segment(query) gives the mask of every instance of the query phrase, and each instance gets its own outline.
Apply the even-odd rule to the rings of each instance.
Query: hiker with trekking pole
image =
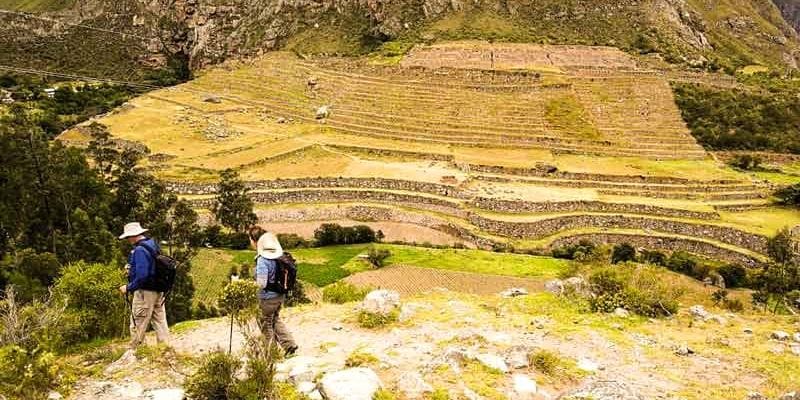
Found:
[[[128,283],[119,287],[120,292],[124,294],[131,311],[130,326],[131,339],[130,346],[132,350],[138,347],[144,340],[148,327],[152,325],[155,332],[158,343],[169,343],[169,332],[165,308],[168,295],[175,281],[175,271],[177,266],[175,260],[161,253],[160,247],[155,240],[145,235],[148,231],[137,222],[125,224],[123,233],[119,236],[119,240],[126,240],[134,246],[128,258]]]

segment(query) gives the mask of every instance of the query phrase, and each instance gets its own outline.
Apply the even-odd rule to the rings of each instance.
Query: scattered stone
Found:
[[[779,400],[800,400],[800,393],[795,391],[794,391],[783,394],[777,399]]]
[[[325,399],[332,400],[372,400],[373,396],[382,386],[380,380],[373,370],[368,368],[358,367],[325,374],[321,380],[321,393]]]
[[[343,330],[343,326],[337,324],[332,327],[332,330],[336,331],[340,331]]]
[[[769,400],[765,396],[757,392],[751,392],[749,393],[748,393],[745,399],[748,400]]]
[[[362,310],[372,313],[386,315],[390,313],[400,306],[400,297],[399,292],[382,289],[380,290],[374,290],[367,294],[363,301],[361,306]]]
[[[644,398],[634,392],[624,383],[616,381],[591,381],[561,396],[560,399],[565,400],[644,400]]]
[[[694,350],[693,350],[686,345],[681,345],[676,347],[674,352],[676,355],[683,356],[688,356],[695,353]]]
[[[476,360],[485,366],[491,369],[496,370],[503,373],[509,373],[509,368],[504,359],[496,355],[487,353],[483,353],[476,356]]]
[[[748,334],[752,334],[754,333],[753,329],[749,327],[745,327],[743,330],[743,333]]]
[[[144,398],[148,400],[183,400],[185,396],[185,393],[183,389],[175,388],[170,388],[168,389],[162,389],[152,390],[145,393]]]
[[[790,347],[790,351],[795,355],[800,356],[800,344],[792,344]]]
[[[527,290],[524,288],[510,288],[500,293],[501,297],[508,298],[521,296],[525,296],[529,294]]]
[[[720,325],[727,325],[727,319],[724,318],[724,317],[717,315],[712,315],[706,320],[708,321],[712,321],[717,323]]]
[[[59,393],[54,391],[50,391],[48,395],[47,400],[60,400],[64,397]]]
[[[705,310],[705,308],[701,305],[694,305],[689,308],[689,312],[696,320],[700,320],[704,321],[711,317],[713,314]]]
[[[219,97],[212,95],[208,95],[210,96],[205,96],[202,101],[205,102],[209,103],[218,104],[222,102],[222,101]]]
[[[793,334],[793,341],[799,343],[800,343],[800,332]]]
[[[329,106],[325,105],[320,107],[316,110],[315,118],[318,119],[324,119],[330,116],[330,110]]]
[[[302,393],[307,395],[316,390],[316,386],[317,385],[312,382],[308,381],[302,381],[304,382],[299,382],[296,386],[297,390]]]
[[[286,118],[282,117],[278,117],[276,120],[276,123],[281,124],[283,124],[287,122]]]
[[[537,393],[537,383],[526,375],[520,374],[515,374],[512,376],[513,388],[509,398],[511,400],[534,400]]]
[[[554,279],[545,283],[545,289],[547,292],[555,294],[560,295],[563,293],[564,289],[564,285],[562,280],[558,279]]]
[[[630,317],[630,313],[628,310],[619,307],[614,310],[613,314],[618,317],[623,318],[628,318]]]
[[[530,366],[529,356],[531,349],[525,346],[513,346],[506,351],[505,356],[505,361],[509,367],[513,369],[517,369],[526,368]]]
[[[579,359],[577,363],[577,368],[584,371],[593,373],[599,370],[600,366],[595,362],[589,359],[584,357]]]
[[[790,336],[787,332],[781,331],[775,331],[771,334],[770,338],[773,339],[780,341],[786,341],[788,340]]]
[[[409,399],[419,399],[424,397],[426,393],[433,393],[433,387],[425,381],[419,372],[408,372],[401,375],[396,383],[397,389]]]

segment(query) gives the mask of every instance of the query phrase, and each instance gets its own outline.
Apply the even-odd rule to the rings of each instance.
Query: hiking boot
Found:
[[[285,357],[288,358],[294,356],[298,349],[298,346],[295,345],[295,346],[290,347],[285,350]]]

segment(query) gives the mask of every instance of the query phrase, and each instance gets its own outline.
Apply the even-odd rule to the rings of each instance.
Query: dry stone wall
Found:
[[[737,246],[759,253],[766,254],[767,237],[728,227],[708,224],[697,224],[679,221],[652,218],[617,215],[577,215],[563,216],[545,219],[534,222],[519,222],[499,221],[473,214],[469,218],[470,222],[485,231],[504,236],[518,238],[542,238],[564,231],[591,227],[598,228],[621,229],[639,229],[693,237],[705,238]]]
[[[661,207],[646,204],[624,203],[610,203],[595,201],[536,202],[531,202],[516,200],[507,200],[479,197],[470,202],[472,206],[486,210],[501,212],[530,213],[582,212],[597,212],[610,213],[608,212],[639,214],[655,215],[684,218],[703,219],[718,219],[720,215],[715,212],[694,211]]]
[[[601,182],[636,183],[686,185],[697,184],[716,185],[725,185],[742,183],[740,181],[723,179],[719,180],[695,181],[682,178],[663,176],[631,175],[617,175],[582,173],[560,171],[554,166],[544,164],[540,164],[532,168],[521,168],[487,165],[473,164],[469,164],[469,168],[471,172],[479,172],[497,174],[541,177],[545,177],[553,179],[564,179]]]
[[[668,251],[685,251],[719,260],[746,265],[753,267],[761,264],[761,261],[751,256],[706,242],[691,239],[627,234],[601,233],[581,234],[558,239],[551,243],[550,250],[567,245],[572,245],[584,240],[600,244],[609,244],[628,243],[638,248],[667,250]]]

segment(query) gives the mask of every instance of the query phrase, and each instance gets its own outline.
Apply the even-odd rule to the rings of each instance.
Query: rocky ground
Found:
[[[402,299],[398,304],[394,294],[383,294],[363,306],[380,309],[400,307],[399,321],[378,329],[362,329],[355,320],[360,304],[314,304],[286,310],[285,319],[301,347],[298,355],[277,365],[278,379],[288,381],[313,398],[369,400],[380,387],[404,399],[431,398],[434,394],[455,399],[794,399],[791,390],[800,387],[800,323],[797,318],[728,314],[703,306],[685,307],[679,316],[658,320],[636,317],[621,309],[611,314],[585,313],[579,304],[549,293],[536,293],[507,297],[497,294],[481,297],[442,290]],[[93,377],[78,384],[69,398],[78,399],[180,399],[180,385],[192,369],[190,358],[228,345],[229,319],[222,318],[190,323],[173,336],[174,355],[155,361],[159,356],[140,351],[138,359],[124,357]],[[543,350],[554,357],[549,368],[540,361]],[[241,350],[242,336],[234,332],[233,352]],[[355,357],[365,361],[353,367]],[[547,288],[557,291],[560,286],[551,284]]]

